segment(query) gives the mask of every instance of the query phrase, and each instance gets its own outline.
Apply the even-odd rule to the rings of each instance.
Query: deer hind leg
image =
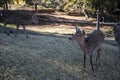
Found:
[[[92,55],[88,55],[90,56],[90,60],[92,71],[94,72],[93,64],[92,59]]]
[[[26,31],[25,25],[21,25],[23,26],[24,33],[28,39],[28,37],[29,37]]]
[[[85,70],[85,65],[86,59],[86,55],[84,53],[84,68]]]
[[[97,68],[97,70],[99,65],[100,67],[100,54],[101,48],[97,50],[96,62]],[[98,64],[97,65],[97,63],[98,63]]]
[[[16,25],[15,37],[17,37],[18,30],[19,28],[19,24]]]

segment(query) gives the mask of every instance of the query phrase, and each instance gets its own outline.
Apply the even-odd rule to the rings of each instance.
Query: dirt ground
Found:
[[[41,33],[50,33],[55,34],[53,33],[57,34],[55,33],[60,34],[71,34],[75,33],[75,25],[77,25],[80,29],[84,29],[86,32],[86,34],[88,34],[94,30],[96,29],[96,26],[95,25],[93,26],[86,25],[88,26],[81,24],[65,23],[48,22],[44,21],[45,22],[41,22],[41,20],[47,20],[52,21],[50,20],[57,21],[64,21],[62,22],[66,21],[70,21],[74,22],[75,21],[85,22],[90,22],[91,19],[92,22],[96,22],[96,19],[95,18],[91,18],[87,21],[86,20],[84,16],[71,16],[64,14],[66,13],[55,12],[57,13],[50,14],[46,13],[48,14],[43,13],[39,13],[37,14],[39,18],[39,22],[40,20],[39,24],[33,25],[35,24],[31,25],[26,25],[27,32],[32,32],[30,31]],[[105,34],[108,33],[106,36],[113,36],[112,29],[112,25],[111,27],[109,26],[101,26],[100,28]],[[15,28],[15,24],[13,27],[13,23],[12,25],[9,25],[7,26],[14,29]],[[28,13],[27,10],[25,14]],[[22,29],[22,28],[23,27],[19,28]],[[21,33],[20,31],[19,33]]]

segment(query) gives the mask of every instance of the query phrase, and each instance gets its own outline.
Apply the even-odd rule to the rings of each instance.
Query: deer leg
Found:
[[[97,54],[96,61],[97,69],[99,64],[100,67],[100,54],[101,48],[97,50]],[[98,62],[98,66],[97,63],[97,61]],[[99,60],[99,63],[98,61]]]
[[[28,39],[28,37],[29,37],[26,31],[25,25],[21,25],[23,26],[24,33]]]
[[[94,71],[92,59],[92,55],[90,55],[90,59],[91,67],[94,73]]]
[[[120,54],[120,43],[118,46],[118,53]],[[118,56],[120,57],[120,55]]]
[[[100,50],[97,50],[96,62],[96,68],[98,71],[98,66],[100,66]],[[99,60],[99,61],[98,62],[98,60]]]
[[[17,37],[18,30],[19,28],[19,24],[17,24],[16,27],[15,37]]]
[[[9,31],[7,29],[7,25],[5,20],[4,25],[4,31],[3,32],[7,34],[9,37]]]
[[[4,22],[4,27],[3,25],[4,29],[4,33],[8,33],[5,31],[7,30],[6,27],[6,22]]]
[[[85,65],[86,59],[86,55],[84,53],[84,68],[85,70]]]

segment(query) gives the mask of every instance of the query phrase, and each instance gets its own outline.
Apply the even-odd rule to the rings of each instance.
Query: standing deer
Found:
[[[116,24],[115,25],[113,28],[115,38],[115,42],[116,41],[118,45],[119,52],[120,54],[120,25]]]
[[[98,13],[97,20],[97,26],[96,24],[97,29],[92,32],[88,37],[85,37],[85,31],[84,30],[80,30],[76,25],[76,33],[72,35],[73,36],[68,39],[73,40],[75,40],[76,41],[83,52],[84,54],[84,69],[85,67],[86,55],[89,55],[90,59],[91,67],[94,73],[93,62],[92,61],[93,53],[96,49],[97,52],[96,63],[97,64],[99,58],[99,66],[100,64],[100,53],[104,39],[105,37],[103,33],[99,28],[99,15]],[[98,65],[97,66],[98,68]]]
[[[36,15],[32,15],[31,17],[31,15],[18,12],[6,10],[7,11],[2,11],[0,16],[2,17],[4,26],[5,30],[4,28],[5,31],[3,31],[7,33],[8,36],[10,33],[10,31],[7,31],[6,28],[7,23],[15,24],[16,25],[16,29],[15,36],[17,36],[18,31],[20,24],[23,28],[24,32],[26,35],[27,38],[28,36],[26,30],[25,24],[26,25],[33,23],[37,23],[36,24],[38,23],[38,19]]]

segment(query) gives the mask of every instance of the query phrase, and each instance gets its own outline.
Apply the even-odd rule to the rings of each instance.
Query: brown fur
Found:
[[[2,16],[5,29],[7,25],[7,24],[11,23],[9,24],[15,24],[16,25],[16,29],[17,29],[15,33],[15,37],[16,36],[20,25],[22,26],[27,37],[28,37],[28,36],[26,32],[26,27],[25,26],[29,24],[36,23],[34,22],[38,23],[38,21],[37,16],[33,15],[34,14],[29,14],[18,12],[6,10],[7,11],[2,11],[2,13],[3,16]],[[5,30],[7,33],[8,35],[9,33],[9,31],[6,31],[6,29]]]
[[[99,57],[100,60],[100,55],[99,51],[101,50],[103,42],[105,37],[102,31],[100,30],[95,30],[87,37],[85,37],[85,31],[84,30],[80,30],[77,26],[76,29],[76,33],[69,39],[71,40],[75,40],[77,42],[84,54],[84,62],[86,58],[87,53],[90,57],[90,60],[92,68],[93,72],[94,71],[92,61],[92,56],[94,51],[97,50],[97,53],[96,64]],[[84,63],[84,68],[85,66],[85,61]],[[100,65],[100,61],[99,59],[99,63]]]

